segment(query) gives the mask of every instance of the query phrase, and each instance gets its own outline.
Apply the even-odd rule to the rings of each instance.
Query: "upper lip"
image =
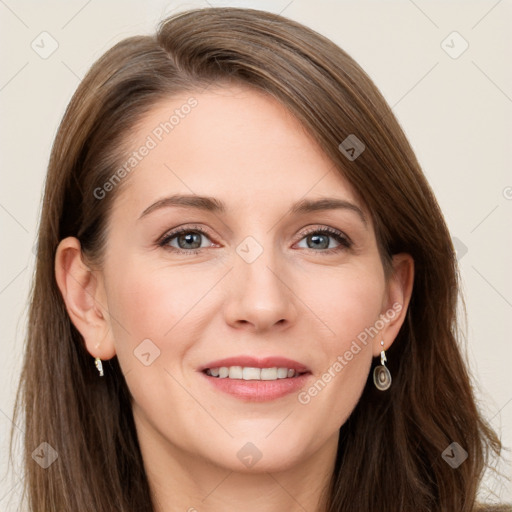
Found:
[[[300,373],[304,373],[310,371],[306,366],[296,361],[280,356],[256,357],[245,355],[241,355],[213,361],[202,366],[197,370],[202,371],[207,369],[236,366],[260,368],[274,368],[272,367],[293,369]]]

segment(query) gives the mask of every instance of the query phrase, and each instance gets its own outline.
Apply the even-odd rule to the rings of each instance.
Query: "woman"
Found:
[[[40,230],[25,363],[18,398],[18,414],[24,411],[28,502],[32,510],[117,511],[307,510],[324,511],[477,511],[475,495],[490,452],[500,454],[500,440],[479,413],[458,344],[457,318],[458,270],[450,236],[438,204],[395,117],[370,79],[346,53],[317,33],[283,17],[248,9],[221,8],[189,11],[164,20],[156,36],[131,37],[119,43],[95,63],[72,98],[57,135],[50,160]]]

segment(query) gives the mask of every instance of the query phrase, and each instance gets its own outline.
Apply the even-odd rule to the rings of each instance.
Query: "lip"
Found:
[[[242,355],[213,361],[197,369],[200,373],[215,389],[231,395],[238,399],[249,402],[263,402],[277,399],[298,391],[305,386],[312,374],[308,367],[296,361],[280,356],[256,357]],[[205,370],[211,368],[227,367],[236,366],[259,368],[284,368],[293,369],[301,375],[291,378],[278,379],[271,381],[234,379],[213,377],[206,374]]]
[[[209,368],[213,368],[237,366],[259,368],[274,368],[272,367],[293,369],[300,373],[310,372],[309,368],[298,362],[281,356],[255,357],[244,355],[235,356],[210,362],[205,365],[198,368],[198,371],[202,372]]]
[[[297,392],[306,385],[313,373],[305,373],[296,377],[290,378],[278,379],[273,381],[251,380],[236,379],[212,377],[201,371],[200,375],[208,381],[215,389],[226,393],[238,399],[249,402],[264,402],[278,399],[287,395]]]

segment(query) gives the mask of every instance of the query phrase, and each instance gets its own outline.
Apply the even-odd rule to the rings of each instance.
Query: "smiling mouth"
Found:
[[[208,376],[221,379],[229,379],[244,380],[248,381],[252,380],[261,381],[274,381],[284,379],[296,378],[310,372],[298,372],[297,370],[283,367],[259,368],[255,367],[229,366],[231,367],[224,367],[208,368],[203,371]]]

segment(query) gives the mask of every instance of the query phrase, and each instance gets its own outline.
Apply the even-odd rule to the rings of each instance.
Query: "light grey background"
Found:
[[[0,510],[15,510],[20,484],[19,467],[7,473],[7,439],[11,423],[14,395],[21,366],[29,287],[35,259],[32,251],[36,237],[43,182],[51,146],[66,105],[90,65],[113,44],[129,35],[152,32],[162,16],[191,7],[234,5],[266,9],[300,21],[335,41],[361,64],[384,94],[402,125],[437,196],[458,250],[468,311],[467,354],[482,409],[508,448],[512,446],[512,387],[510,378],[512,359],[512,274],[510,270],[512,239],[512,184],[511,161],[512,96],[511,39],[512,3],[508,1],[435,2],[423,0],[310,2],[302,0],[227,2],[103,1],[96,0],[48,2],[0,0],[0,140],[0,224],[2,245],[0,275],[1,352],[0,425],[1,441]],[[481,486],[482,500],[512,500],[511,482],[490,473]],[[510,462],[498,468],[510,478],[512,471]],[[59,46],[48,56],[53,44]]]

